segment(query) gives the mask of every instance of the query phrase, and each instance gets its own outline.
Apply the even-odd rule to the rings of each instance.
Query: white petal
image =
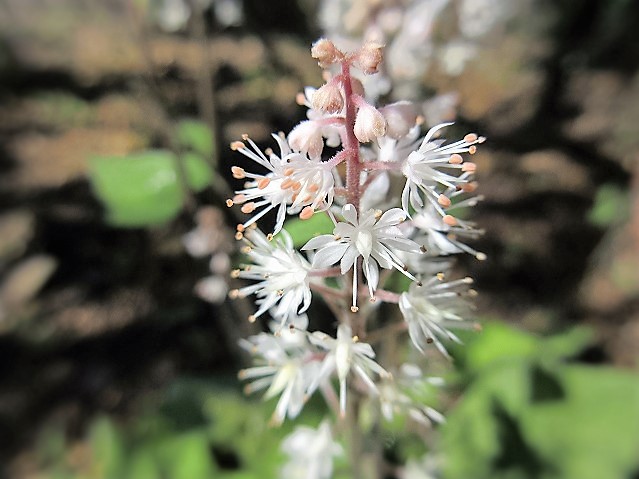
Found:
[[[346,243],[335,242],[324,247],[318,250],[313,260],[313,268],[326,268],[331,266],[338,262],[341,259],[349,245]]]

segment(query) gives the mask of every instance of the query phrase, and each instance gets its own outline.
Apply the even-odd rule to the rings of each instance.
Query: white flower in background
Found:
[[[282,451],[290,457],[282,469],[280,475],[281,479],[331,479],[333,471],[333,457],[343,455],[343,448],[333,440],[329,422],[325,420],[315,429],[305,426],[297,426],[295,431],[286,437],[281,446]]]
[[[377,388],[371,376],[390,377],[389,373],[382,368],[378,363],[374,361],[375,355],[373,349],[369,344],[359,342],[358,338],[352,336],[352,331],[349,326],[342,324],[337,329],[337,338],[335,339],[322,332],[317,331],[309,335],[309,340],[316,346],[328,351],[324,359],[319,373],[309,388],[313,392],[320,383],[326,380],[333,372],[337,372],[340,388],[340,411],[343,417],[346,412],[347,378],[351,372],[365,384],[371,394],[378,394]]]
[[[267,174],[250,173],[238,165],[231,168],[235,179],[249,179],[244,189],[236,191],[236,197],[227,201],[227,205],[242,204],[241,211],[247,214],[259,211],[239,228],[241,232],[272,210],[277,208],[277,218],[273,234],[277,234],[282,228],[287,211],[287,207],[291,205],[290,213],[309,206],[307,217],[319,208],[326,209],[332,204],[333,198],[334,177],[330,167],[327,163],[322,162],[320,158],[310,159],[304,154],[293,152],[283,136],[273,135],[280,147],[280,156],[267,149],[268,158],[246,135],[243,139],[251,145],[252,149],[247,148],[243,142],[234,142],[231,147],[269,171]]]
[[[256,283],[234,291],[232,295],[244,297],[252,294],[256,295],[259,308],[249,319],[253,321],[270,309],[274,317],[280,321],[283,326],[288,319],[296,316],[306,311],[311,304],[311,292],[309,284],[309,277],[310,265],[306,259],[294,249],[290,236],[285,232],[271,242],[259,229],[250,229],[245,231],[244,236],[248,245],[244,251],[252,262],[243,269],[234,271],[234,276],[255,281]]]
[[[372,210],[361,213],[359,219],[356,208],[350,203],[342,207],[342,216],[347,221],[337,223],[332,235],[321,235],[312,239],[303,246],[303,250],[317,250],[313,260],[313,268],[327,268],[339,262],[341,274],[345,274],[356,265],[358,258],[362,257],[362,265],[372,299],[379,280],[379,267],[390,269],[394,268],[414,280],[413,276],[405,270],[405,265],[395,252],[396,250],[415,253],[420,253],[420,245],[405,237],[398,225],[406,219],[406,213],[397,207],[384,212]],[[358,276],[356,270],[353,275],[353,296],[352,309],[357,312]]]
[[[319,363],[312,360],[312,353],[308,348],[308,343],[293,343],[281,337],[263,333],[243,341],[239,344],[254,355],[259,356],[264,364],[241,370],[237,376],[243,380],[251,380],[245,387],[245,393],[249,394],[266,389],[264,400],[280,396],[271,419],[272,425],[280,425],[286,417],[295,418],[301,411],[305,403],[306,394],[309,393],[309,387],[319,370]],[[305,336],[300,332],[296,332],[297,336]]]
[[[464,241],[477,239],[483,235],[484,231],[476,228],[473,222],[467,221],[448,215],[442,217],[441,212],[432,205],[428,204],[413,214],[412,223],[416,229],[414,240],[426,247],[425,261],[432,261],[432,257],[450,255],[462,253],[468,253],[480,260],[486,260],[486,255],[465,244]],[[483,197],[479,196],[466,199],[459,202],[448,208],[444,209],[444,213],[459,208],[474,206]],[[454,197],[455,193],[450,196]]]
[[[399,307],[409,329],[409,334],[414,346],[423,354],[428,344],[434,343],[438,350],[446,357],[450,357],[440,339],[446,339],[461,344],[459,338],[447,328],[466,328],[471,327],[475,324],[467,320],[472,310],[468,298],[476,293],[469,288],[473,281],[469,278],[447,282],[443,282],[443,273],[424,282],[420,288],[413,284],[408,291],[401,294],[399,302]]]
[[[451,123],[444,123],[431,128],[426,135],[419,149],[411,153],[402,167],[402,172],[406,178],[406,184],[402,193],[402,206],[405,212],[409,212],[409,204],[416,210],[422,208],[426,200],[437,208],[441,197],[441,187],[455,189],[469,181],[467,175],[461,174],[457,176],[452,174],[455,170],[470,173],[475,172],[475,164],[468,162],[464,163],[461,154],[466,153],[473,154],[476,150],[476,144],[482,143],[485,139],[474,134],[468,134],[460,141],[445,145],[445,140],[433,139],[436,133],[444,127],[451,125]]]

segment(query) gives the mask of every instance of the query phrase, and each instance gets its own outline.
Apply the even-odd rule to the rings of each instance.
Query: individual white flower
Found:
[[[308,390],[313,391],[334,372],[336,371],[340,387],[340,412],[343,417],[346,413],[347,378],[352,371],[364,383],[371,394],[378,394],[378,390],[371,376],[390,377],[389,373],[385,370],[374,360],[375,352],[369,344],[359,342],[358,337],[353,337],[351,328],[342,323],[338,328],[336,340],[323,332],[317,331],[309,335],[309,340],[315,345],[327,351],[319,372]]]
[[[258,358],[259,365],[241,370],[238,374],[240,379],[253,381],[246,385],[244,389],[247,394],[266,389],[264,396],[265,400],[280,396],[271,419],[272,425],[280,425],[286,417],[295,418],[301,411],[305,403],[310,384],[317,375],[320,364],[312,359],[312,353],[308,347],[308,343],[293,343],[282,337],[264,333],[245,339],[239,344]],[[296,332],[297,336],[303,336],[301,332]]]
[[[440,339],[447,339],[457,343],[461,343],[458,337],[447,328],[464,328],[474,325],[467,320],[471,310],[471,306],[468,297],[475,294],[474,290],[468,289],[473,280],[469,278],[446,282],[442,281],[444,276],[440,274],[423,283],[422,287],[410,286],[409,291],[401,294],[399,302],[399,307],[409,328],[409,334],[414,346],[424,354],[426,345],[433,343],[444,356],[450,357]]]
[[[411,153],[402,167],[402,172],[406,178],[406,182],[402,195],[402,208],[409,213],[409,203],[415,210],[424,207],[425,200],[436,206],[441,194],[441,187],[454,189],[469,182],[468,176],[461,174],[457,176],[450,174],[455,170],[470,173],[475,171],[475,163],[464,163],[461,154],[466,153],[473,154],[476,150],[476,144],[481,143],[486,139],[473,134],[468,134],[462,140],[445,145],[445,140],[433,140],[434,135],[441,129],[453,123],[443,123],[430,129],[423,140],[418,150]]]
[[[273,209],[277,208],[277,218],[273,234],[277,234],[282,228],[287,211],[293,213],[308,205],[313,211],[318,208],[328,208],[333,200],[334,177],[329,164],[318,158],[310,159],[304,154],[293,152],[283,136],[273,135],[280,147],[280,156],[267,149],[268,157],[245,135],[243,139],[250,144],[251,150],[242,142],[235,142],[230,146],[269,171],[265,174],[250,173],[238,166],[232,167],[233,176],[237,179],[249,178],[244,189],[238,191],[233,199],[227,201],[227,205],[242,204],[241,211],[247,214],[259,211],[240,227],[240,232],[254,223]]]
[[[439,424],[445,422],[444,416],[434,408],[418,403],[405,394],[397,381],[391,380],[382,380],[378,386],[379,392],[380,409],[384,418],[388,421],[392,421],[396,414],[408,416],[416,422],[422,425],[429,427],[434,423]]]
[[[426,248],[426,253],[423,259],[431,261],[433,257],[464,253],[468,253],[480,260],[486,260],[486,255],[467,245],[464,241],[477,239],[483,235],[483,230],[475,228],[475,223],[457,218],[447,214],[443,216],[432,204],[428,204],[413,215],[412,222],[416,229],[414,240]],[[453,209],[468,206],[474,206],[482,197],[472,197],[454,204],[453,206],[444,209],[444,214]]]
[[[288,455],[289,459],[282,469],[280,477],[284,479],[331,479],[333,470],[333,457],[344,454],[341,446],[333,440],[329,423],[325,420],[315,429],[305,426],[299,426],[282,441],[281,450]]]
[[[405,237],[398,225],[406,219],[406,213],[398,208],[393,208],[383,213],[379,210],[370,210],[360,213],[359,218],[355,207],[351,203],[342,207],[342,216],[347,221],[337,223],[332,235],[321,235],[312,239],[303,246],[303,250],[317,249],[313,261],[313,268],[325,269],[339,262],[342,275],[357,265],[358,258],[362,257],[362,265],[371,298],[373,298],[379,279],[379,267],[387,269],[395,268],[410,278],[416,280],[406,269],[404,264],[395,251],[420,253],[420,245]],[[352,310],[357,312],[358,280],[358,271],[353,271],[353,299]]]
[[[304,106],[308,109],[306,114],[309,121],[301,123],[292,130],[296,131],[299,126],[308,123],[306,127],[308,133],[314,135],[319,135],[321,139],[325,139],[326,145],[332,147],[338,147],[341,143],[341,136],[344,129],[343,124],[340,120],[340,115],[335,115],[313,108],[312,101],[317,90],[312,87],[306,87],[303,93],[298,94],[297,101],[298,104]],[[321,155],[323,148],[323,143],[318,147],[319,155]],[[291,141],[292,131],[289,135],[289,141]],[[298,151],[303,150],[292,147]],[[298,141],[303,142],[302,137]]]
[[[283,326],[288,319],[306,311],[310,305],[312,296],[309,284],[309,277],[310,265],[306,259],[294,249],[291,237],[284,231],[276,239],[271,241],[258,229],[250,229],[245,231],[244,236],[248,246],[243,250],[252,262],[242,270],[235,270],[232,274],[236,277],[257,281],[253,284],[236,290],[231,295],[243,297],[253,294],[258,298],[256,302],[259,308],[249,319],[253,321],[270,309],[274,317],[280,321]]]

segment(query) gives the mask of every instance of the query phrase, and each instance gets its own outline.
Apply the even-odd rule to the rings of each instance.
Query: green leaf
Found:
[[[214,152],[214,138],[210,129],[206,123],[195,120],[183,120],[178,123],[176,136],[178,142],[182,148],[195,152],[206,158],[210,158]]]
[[[199,155],[192,153],[185,153],[182,157],[185,167],[185,171],[188,185],[193,191],[198,192],[202,191],[212,183],[214,175],[213,171],[208,163]]]
[[[213,463],[209,450],[209,445],[207,437],[203,432],[194,431],[171,437],[159,449],[160,459],[165,466],[164,469],[169,473],[165,476],[173,479],[209,479],[214,476],[215,467]]]
[[[325,214],[316,213],[310,219],[304,220],[297,218],[287,220],[284,224],[284,229],[291,235],[295,247],[300,247],[314,237],[323,234],[329,234],[334,230],[334,225],[331,219]]]
[[[119,434],[112,422],[106,418],[100,418],[92,426],[90,436],[93,453],[94,465],[99,477],[106,479],[117,479],[121,477],[124,466],[125,458],[125,449]]]
[[[595,196],[594,203],[587,216],[588,221],[595,226],[604,227],[620,223],[629,216],[629,204],[628,193],[624,191],[619,187],[613,184],[605,184],[598,188]]]
[[[91,161],[91,178],[94,191],[107,210],[107,220],[110,224],[123,227],[142,227],[164,223],[174,218],[182,208],[184,196],[183,188],[180,183],[177,159],[171,152],[163,150],[150,150],[123,157],[94,157]],[[213,172],[207,163],[195,153],[186,153],[182,159],[188,187],[197,192],[205,188],[213,180]]]

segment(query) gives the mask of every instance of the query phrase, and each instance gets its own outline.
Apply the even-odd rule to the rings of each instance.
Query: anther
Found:
[[[471,173],[476,171],[476,164],[472,162],[467,162],[463,164],[461,169],[462,169],[463,172],[471,172]]]
[[[309,219],[313,216],[314,212],[313,208],[309,206],[303,208],[299,215],[300,219],[305,220]]]
[[[240,273],[241,271],[239,269],[235,269],[231,271],[231,275],[230,273],[231,278],[236,279],[240,277]]]
[[[451,201],[446,195],[442,194],[440,194],[438,198],[438,202],[441,206],[445,207],[449,207],[451,205]]]
[[[249,139],[249,135],[246,133],[245,133],[241,135],[241,137],[244,141],[248,141]]]
[[[359,310],[360,309],[356,306],[351,306],[350,310],[351,310],[352,313],[357,313]]]
[[[477,149],[478,148],[474,145],[473,145],[469,147],[469,154],[473,155],[474,154],[476,153]]]
[[[463,158],[459,154],[455,153],[449,158],[449,163],[452,164],[460,164],[463,162]]]
[[[233,166],[231,169],[233,177],[236,179],[243,179],[246,177],[245,174],[245,170],[242,168],[237,166]]]
[[[431,337],[427,338],[426,339],[426,343],[428,344],[432,344],[434,342],[433,338],[429,338]]]
[[[245,195],[241,194],[237,194],[232,198],[233,204],[241,204],[245,202],[246,200],[246,199]]]
[[[272,233],[268,233],[266,237],[267,241],[269,241],[269,242],[273,240],[273,235]]]
[[[266,177],[265,177],[260,180],[257,182],[258,189],[265,189],[270,183],[270,178]]]
[[[442,272],[438,272],[436,276],[439,281],[443,281],[445,278],[445,274]]]
[[[241,149],[245,149],[246,147],[244,143],[240,141],[235,141],[230,144],[230,146],[231,150],[236,151]]]
[[[450,215],[445,215],[444,217],[443,215],[442,221],[446,224],[450,226],[454,226],[458,224],[458,222],[456,218],[454,216]]]
[[[478,140],[478,136],[477,135],[473,133],[468,133],[470,134],[465,135],[464,140],[466,143],[473,143],[477,141]]]
[[[487,258],[486,254],[482,253],[483,252],[478,252],[475,256],[477,260],[482,261],[486,260]]]
[[[248,320],[250,323],[254,323],[256,321],[256,317],[254,315],[250,315],[248,316]]]
[[[424,253],[427,251],[427,248],[423,245],[420,246],[420,250],[423,254]]]
[[[252,213],[255,209],[255,204],[254,202],[250,202],[245,204],[241,207],[241,211],[246,214]]]
[[[290,167],[284,170],[284,174],[285,176],[289,176],[293,174],[295,170],[293,170],[295,169]]]
[[[227,199],[225,203],[226,203],[226,206],[230,208],[231,207],[232,207],[234,203],[233,200],[229,199]]]
[[[243,233],[238,231],[239,232],[236,232],[234,236],[237,241],[242,240],[244,236]]]
[[[230,299],[235,299],[239,297],[239,291],[238,289],[234,289],[229,291],[228,295]]]

